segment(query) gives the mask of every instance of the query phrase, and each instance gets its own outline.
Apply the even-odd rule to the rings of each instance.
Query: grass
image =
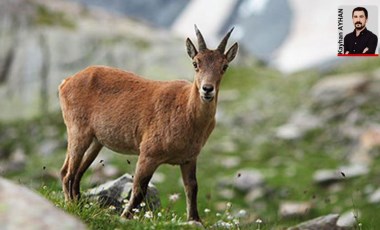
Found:
[[[323,77],[315,71],[307,71],[283,77],[278,72],[265,68],[245,68],[231,68],[223,80],[220,94],[233,95],[233,99],[226,98],[220,101],[218,112],[219,121],[215,130],[201,154],[198,161],[198,172],[199,192],[198,202],[200,214],[207,228],[217,229],[216,223],[228,225],[233,229],[282,229],[319,216],[334,213],[343,213],[352,209],[360,213],[356,229],[373,229],[380,224],[378,217],[380,205],[367,203],[368,193],[380,186],[380,166],[380,159],[375,159],[368,175],[362,178],[346,179],[332,187],[322,187],[314,184],[312,179],[314,171],[324,168],[334,169],[346,161],[347,154],[354,149],[351,141],[341,136],[337,127],[341,124],[339,120],[330,121],[327,126],[311,131],[299,140],[291,141],[277,139],[274,135],[275,128],[285,123],[293,112],[301,105],[309,105],[310,87]],[[38,146],[47,136],[51,139],[59,139],[64,143],[65,130],[59,113],[49,117],[41,117],[26,121],[20,121],[9,124],[0,124],[0,133],[6,134],[0,137],[1,151],[10,153],[17,147],[23,148],[27,154],[28,159],[26,167],[23,171],[10,173],[1,173],[6,177],[34,188],[60,208],[82,219],[90,229],[195,229],[195,226],[184,225],[186,204],[184,191],[180,181],[180,171],[178,167],[163,164],[157,171],[166,177],[163,182],[156,185],[160,193],[162,209],[154,212],[148,217],[142,213],[131,221],[123,221],[112,210],[99,207],[97,203],[85,199],[78,204],[68,205],[64,203],[59,181],[53,177],[45,177],[47,171],[57,173],[63,162],[65,152],[64,145],[49,155],[38,154]],[[237,176],[239,170],[246,168],[261,170],[265,178],[267,191],[264,196],[251,203],[244,202],[245,195],[231,187],[220,188],[221,177],[232,179]],[[313,209],[305,216],[287,219],[280,217],[278,211],[280,203],[290,200],[312,202]],[[110,156],[103,162],[118,167],[121,173],[133,173],[137,157],[114,154],[106,154]],[[358,108],[366,115],[369,122],[376,122],[379,118],[378,103],[371,102]],[[380,66],[378,59],[367,59],[348,68],[352,71],[370,71]],[[82,184],[82,192],[94,185],[94,169],[90,169],[85,175]],[[238,157],[241,162],[236,166],[225,168],[221,162],[227,157]],[[234,194],[230,199],[218,193],[222,189],[230,190]],[[170,194],[179,194],[179,200],[173,203],[169,198]],[[336,73],[347,72],[342,66],[328,73]],[[55,127],[58,131],[53,135],[45,130]],[[237,213],[246,213],[244,217],[236,218]],[[101,158],[97,158],[93,164],[99,164]],[[9,139],[15,135],[19,140]]]

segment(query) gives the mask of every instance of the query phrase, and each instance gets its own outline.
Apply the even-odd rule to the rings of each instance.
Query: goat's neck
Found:
[[[210,102],[204,102],[200,97],[199,93],[199,89],[195,81],[192,85],[188,101],[188,108],[190,112],[189,114],[191,118],[195,120],[197,124],[202,125],[204,125],[214,120],[216,111],[217,99],[218,94],[216,94],[214,99]]]

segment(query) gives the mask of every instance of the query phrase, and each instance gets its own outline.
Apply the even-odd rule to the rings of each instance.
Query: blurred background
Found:
[[[380,225],[378,218],[380,195],[380,122],[380,62],[378,57],[337,58],[337,10],[340,5],[357,5],[357,0],[308,2],[299,0],[176,0],[108,0],[2,0],[0,7],[0,175],[37,190],[42,186],[48,186],[55,191],[60,192],[58,173],[63,162],[66,145],[66,136],[58,102],[57,87],[63,79],[90,65],[108,65],[131,71],[151,79],[162,80],[183,79],[192,80],[193,74],[192,65],[186,53],[185,40],[188,36],[195,42],[194,23],[201,30],[209,47],[216,47],[220,40],[231,27],[235,27],[229,45],[239,41],[239,55],[223,79],[217,116],[217,127],[200,156],[198,173],[200,192],[200,208],[220,212],[226,202],[231,202],[235,212],[246,210],[242,221],[247,224],[254,223],[259,217],[268,228],[290,226],[316,217],[335,213],[339,214],[345,226],[356,227],[363,226],[367,229]],[[133,174],[136,157],[113,154],[104,149],[84,178],[82,190],[116,178],[126,172]],[[184,214],[185,201],[178,168],[162,165],[154,178],[164,206],[170,202],[168,194],[181,194],[181,200],[173,208]],[[379,6],[378,0],[366,0],[364,5]],[[377,20],[379,25],[380,19],[369,16],[369,20]]]

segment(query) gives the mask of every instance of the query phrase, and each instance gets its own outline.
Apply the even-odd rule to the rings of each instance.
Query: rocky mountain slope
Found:
[[[11,119],[24,118],[57,109],[57,87],[62,79],[90,65],[98,64],[103,65],[108,65],[136,72],[150,78],[164,79],[183,78],[191,79],[191,65],[185,52],[184,42],[165,31],[152,28],[127,18],[114,16],[99,10],[87,9],[72,2],[48,0],[4,0],[0,4],[0,105],[3,109],[0,114],[0,119]]]

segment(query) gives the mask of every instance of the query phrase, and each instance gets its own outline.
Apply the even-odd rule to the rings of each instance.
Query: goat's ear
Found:
[[[226,56],[227,61],[230,62],[234,59],[237,53],[238,49],[238,43],[234,43],[234,45],[227,51]]]
[[[198,53],[194,45],[188,37],[186,40],[186,44],[187,52],[190,57],[191,58],[193,59],[197,54]]]

